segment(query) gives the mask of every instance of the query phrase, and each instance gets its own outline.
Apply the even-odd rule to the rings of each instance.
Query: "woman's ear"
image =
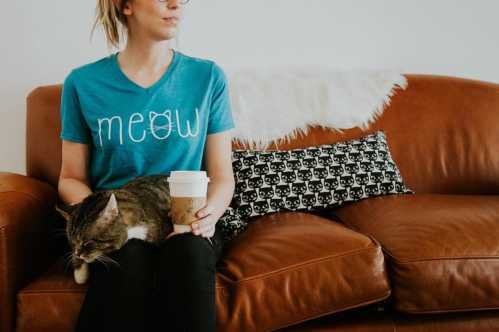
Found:
[[[131,10],[130,1],[126,0],[112,0],[113,3],[118,13],[122,14],[123,15],[129,15],[131,14]]]
[[[119,3],[118,8],[121,12],[123,15],[127,16],[132,14],[132,7],[130,1],[122,0],[123,1],[118,1]],[[126,3],[123,3],[124,2]]]

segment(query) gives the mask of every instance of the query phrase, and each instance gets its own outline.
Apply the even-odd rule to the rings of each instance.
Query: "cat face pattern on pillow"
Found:
[[[232,161],[236,183],[236,187],[231,205],[233,216],[238,214],[242,220],[241,225],[249,218],[283,210],[302,211],[318,210],[326,208],[339,206],[345,202],[356,201],[372,196],[394,194],[415,194],[412,190],[406,187],[399,171],[390,154],[384,132],[381,130],[357,139],[300,149],[267,151],[245,150],[233,150]]]

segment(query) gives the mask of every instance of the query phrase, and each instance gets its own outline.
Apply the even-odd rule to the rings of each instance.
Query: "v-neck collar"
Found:
[[[166,70],[163,74],[158,80],[148,87],[143,87],[136,83],[127,76],[122,70],[118,62],[117,58],[119,51],[114,53],[111,58],[113,65],[121,77],[126,81],[136,90],[140,92],[148,93],[152,93],[155,89],[163,84],[171,75],[171,74],[179,60],[179,55],[177,51],[172,48],[173,56],[172,54],[172,59]]]

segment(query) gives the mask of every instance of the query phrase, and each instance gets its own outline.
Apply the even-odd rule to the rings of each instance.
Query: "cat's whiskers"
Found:
[[[97,261],[102,263],[109,272],[109,268],[108,266],[104,260],[102,260],[101,256],[98,256],[94,259]]]
[[[120,264],[108,256],[104,255],[106,254],[101,254],[99,257],[104,261],[114,264],[119,267],[120,265]]]
[[[64,260],[65,262],[64,267],[65,265],[64,271],[67,272],[68,266],[73,263],[74,259],[74,256],[72,251],[70,251],[65,254],[64,255]]]

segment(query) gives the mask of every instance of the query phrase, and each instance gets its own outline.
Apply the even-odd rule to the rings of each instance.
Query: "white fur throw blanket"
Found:
[[[235,139],[259,150],[265,150],[271,142],[277,139],[293,139],[299,131],[306,135],[309,126],[321,126],[340,131],[347,128],[360,127],[364,129],[381,114],[397,88],[405,89],[408,81],[401,73],[389,71],[371,71],[363,70],[339,71],[327,68],[312,67],[241,69],[227,67],[225,71],[227,75],[232,111],[236,128],[233,133]]]

